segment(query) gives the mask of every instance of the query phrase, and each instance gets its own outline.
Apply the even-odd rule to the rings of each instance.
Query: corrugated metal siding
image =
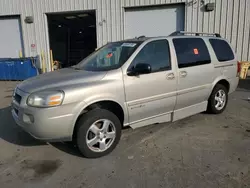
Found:
[[[101,46],[109,41],[114,41],[123,39],[124,35],[124,7],[156,5],[160,5],[172,3],[185,3],[185,29],[188,31],[213,32],[221,33],[222,36],[227,38],[237,52],[239,59],[244,60],[250,60],[250,47],[249,43],[250,37],[250,0],[204,0],[204,3],[213,2],[217,5],[215,11],[209,12],[204,12],[202,1],[198,0],[0,0],[0,15],[21,15],[25,52],[26,56],[31,56],[42,53],[40,51],[44,51],[48,54],[49,46],[47,20],[46,13],[89,10],[96,10],[97,32],[97,45]],[[30,16],[34,16],[34,24],[28,24],[24,23],[25,16]],[[36,52],[31,52],[30,45],[34,43],[38,46]]]

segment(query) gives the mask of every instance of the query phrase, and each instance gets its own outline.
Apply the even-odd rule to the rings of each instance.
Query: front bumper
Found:
[[[46,108],[36,108],[27,106],[26,103],[27,96],[22,92],[22,100],[20,104],[14,100],[12,102],[12,115],[16,123],[35,138],[40,140],[49,141],[68,141],[72,140],[72,126],[74,126],[74,116],[72,112],[73,106],[71,105],[63,105],[58,107]]]

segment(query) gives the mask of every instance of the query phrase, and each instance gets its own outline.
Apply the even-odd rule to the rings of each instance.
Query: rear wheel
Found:
[[[227,105],[228,99],[228,91],[226,87],[224,85],[218,84],[218,86],[217,84],[213,90],[208,102],[208,112],[216,114],[222,113],[225,109]]]
[[[107,110],[103,109],[95,109],[88,112],[81,117],[77,124],[77,145],[80,151],[85,157],[90,158],[95,158],[103,156],[111,152],[115,148],[119,141],[121,136],[121,123],[117,116],[111,112]]]

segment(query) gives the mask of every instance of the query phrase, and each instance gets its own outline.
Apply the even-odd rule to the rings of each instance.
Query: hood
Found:
[[[42,90],[61,87],[65,86],[70,85],[89,82],[100,80],[106,75],[106,72],[92,72],[81,70],[76,70],[73,68],[65,68],[67,69],[62,69],[60,70],[47,73],[28,79],[19,84],[17,87],[21,90],[25,92],[30,93]]]

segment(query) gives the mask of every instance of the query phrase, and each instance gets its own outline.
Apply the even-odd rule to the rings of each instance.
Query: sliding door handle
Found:
[[[187,76],[187,72],[185,71],[180,71],[180,76],[182,77],[186,77]]]
[[[168,81],[169,80],[173,80],[175,77],[174,73],[169,73],[167,76]]]

